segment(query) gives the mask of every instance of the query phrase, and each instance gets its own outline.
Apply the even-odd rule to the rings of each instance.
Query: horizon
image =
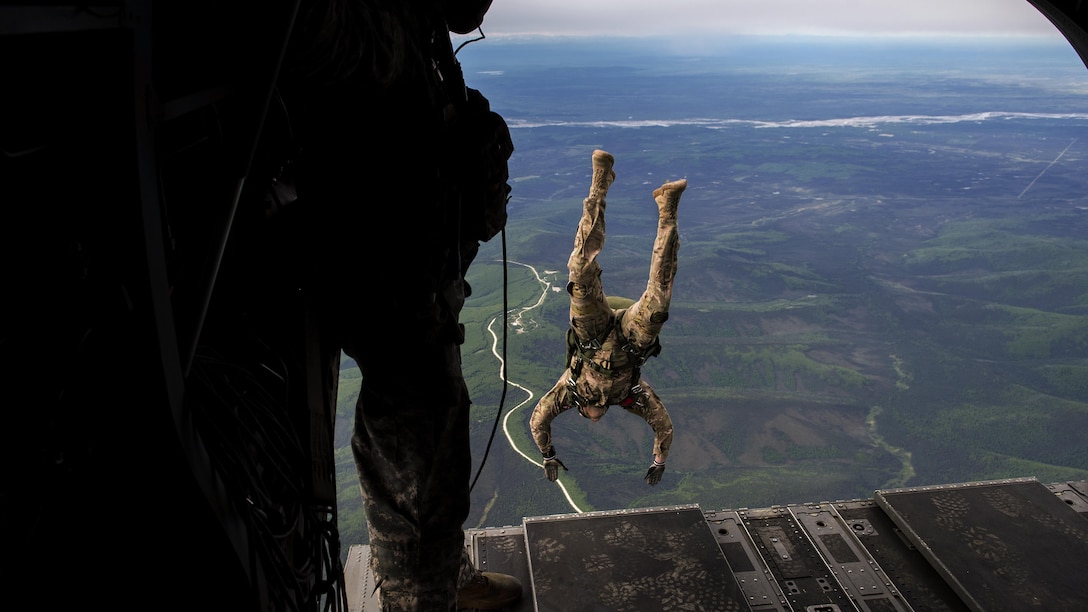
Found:
[[[1000,51],[1028,48],[1061,52],[1080,65],[1085,66],[1070,42],[1055,29],[1052,33],[1007,35],[987,33],[924,34],[818,33],[797,34],[783,33],[703,33],[694,35],[674,34],[585,35],[575,34],[508,34],[476,31],[463,35],[451,33],[451,39],[460,59],[464,63],[463,53],[473,54],[487,49],[489,45],[514,46],[572,46],[571,51],[601,51],[602,56],[591,55],[584,58],[587,65],[614,58],[617,50],[635,55],[650,54],[656,57],[715,57],[729,54],[755,46],[761,47],[791,48],[814,45],[830,48],[862,46],[888,50],[938,47],[947,49]],[[565,57],[554,54],[532,58],[532,63],[541,63],[552,57]]]
[[[665,11],[657,2],[601,0],[588,5],[574,0],[521,0],[517,2],[493,2],[485,18],[482,30],[498,35],[565,35],[600,36],[622,31],[637,36],[664,34],[688,37],[706,34],[844,34],[933,35],[984,33],[1002,36],[1058,33],[1056,27],[1027,0],[921,0],[907,4],[889,5],[878,0],[828,0],[818,3],[802,0],[778,0],[772,3],[753,3],[734,0],[676,0]]]
[[[681,48],[664,38],[631,38],[531,37],[477,41],[462,48],[459,56],[468,86],[480,89],[512,129],[563,126],[626,128],[695,125],[711,129],[747,126],[780,129],[807,127],[872,126],[892,123],[933,124],[1034,117],[1083,119],[1088,106],[1081,102],[1088,93],[1088,71],[1069,43],[1062,38],[895,38],[742,36],[723,39],[713,46],[693,44]],[[906,86],[893,114],[876,113],[866,101],[872,95],[817,107],[801,97],[793,101],[759,100],[760,95],[775,95],[767,86],[807,83],[825,100],[868,83],[887,83],[890,78]],[[987,105],[988,98],[960,98],[961,103],[949,107],[933,94],[917,94],[923,87],[969,81],[1021,91],[1001,105]],[[583,102],[564,106],[565,112],[526,117],[535,97],[554,95]],[[668,102],[649,106],[635,101],[650,95],[656,81],[677,77],[678,91]],[[596,88],[569,88],[567,84],[545,76],[556,69],[583,76],[601,69]],[[718,84],[706,93],[719,97],[721,105],[699,105],[684,93],[694,78]],[[740,90],[748,96],[735,98]]]

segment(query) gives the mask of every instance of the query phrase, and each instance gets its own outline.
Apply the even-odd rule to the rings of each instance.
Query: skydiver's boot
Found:
[[[608,152],[601,150],[594,150],[592,157],[592,173],[589,194],[584,200],[582,215],[575,235],[574,248],[568,264],[568,269],[584,271],[586,278],[597,274],[595,259],[603,247],[605,236],[605,225],[606,195],[616,176],[613,169],[614,157]],[[579,280],[571,276],[572,281],[588,284],[586,280]]]
[[[678,261],[679,238],[677,214],[680,198],[687,185],[685,178],[664,184],[652,193],[659,210],[658,227],[651,258],[650,273],[646,289],[638,303],[638,310],[632,314],[636,335],[640,342],[648,342],[657,337],[664,323],[668,318],[672,292]]]
[[[675,221],[678,207],[681,195],[687,186],[686,179],[669,182],[664,184],[653,192],[654,199],[658,206],[661,220],[671,220]]]
[[[522,584],[516,577],[504,574],[489,572],[477,572],[470,582],[457,591],[457,609],[495,610],[510,606],[522,597]]]
[[[602,150],[594,150],[592,157],[592,175],[589,198],[592,199],[603,201],[610,186],[616,177],[613,167],[614,163],[614,156],[607,152]]]

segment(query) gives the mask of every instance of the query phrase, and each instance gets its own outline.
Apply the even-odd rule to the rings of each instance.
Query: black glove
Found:
[[[554,448],[550,448],[548,452],[544,454],[544,467],[545,475],[548,480],[553,482],[557,480],[558,477],[559,467],[562,467],[564,471],[568,471],[566,467],[557,457]]]
[[[655,460],[649,468],[646,474],[645,479],[648,484],[652,486],[659,483],[665,470],[665,463],[659,463]]]

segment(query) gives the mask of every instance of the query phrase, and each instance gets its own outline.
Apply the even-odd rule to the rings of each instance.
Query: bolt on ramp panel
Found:
[[[373,574],[370,568],[370,545],[351,545],[348,551],[344,571],[344,588],[348,606],[348,612],[380,612],[380,605],[376,591]]]
[[[1034,477],[925,487],[875,491],[874,499],[973,611],[1032,610],[1088,610],[1088,592],[1083,578],[1088,575],[1088,521]]]
[[[909,612],[913,610],[886,572],[863,545],[854,532],[863,526],[857,522],[848,522],[831,503],[812,503],[786,506],[795,521],[802,527],[812,543],[816,547],[827,566],[831,569],[839,584],[858,608],[864,611],[886,611]]]
[[[1088,516],[1088,482],[1082,481],[1078,482],[1065,482],[1048,484],[1047,487],[1068,505],[1082,515]]]
[[[729,510],[704,512],[704,516],[727,560],[751,610],[755,612],[787,612],[791,610],[765,559],[761,557],[752,538],[743,525],[743,520],[737,511]]]
[[[757,551],[766,562],[772,576],[780,587],[790,609],[808,612],[843,612],[856,609],[849,595],[839,582],[833,570],[828,567],[802,527],[786,507],[775,506],[770,508],[738,510],[738,514]]]
[[[527,518],[523,520],[535,603],[537,612],[632,611],[639,610],[746,611],[750,608],[698,505],[606,512],[596,512]]]

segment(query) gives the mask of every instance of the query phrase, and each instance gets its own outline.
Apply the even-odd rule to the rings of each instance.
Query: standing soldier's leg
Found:
[[[400,202],[405,185],[415,186],[410,205],[421,217],[413,223],[414,236],[420,243],[391,257],[377,245],[358,241],[359,227],[395,228],[404,210],[398,206],[380,207],[355,206],[350,213],[338,213],[322,224],[337,233],[322,236],[337,239],[334,254],[341,256],[334,264],[329,256],[326,265],[341,274],[329,277],[324,284],[336,295],[329,302],[328,319],[334,322],[343,350],[356,361],[362,376],[356,411],[352,445],[366,515],[373,572],[379,586],[382,610],[411,611],[449,610],[455,605],[464,538],[463,525],[470,508],[471,447],[469,432],[469,397],[461,369],[458,318],[463,302],[459,268],[450,239],[443,234],[442,199],[437,186],[412,175],[408,169],[381,166],[387,179],[367,193],[378,202]],[[357,173],[338,173],[337,193],[350,194]],[[380,261],[384,264],[366,267],[365,275],[353,267],[361,261]]]
[[[603,246],[605,238],[605,215],[607,191],[615,178],[613,167],[614,159],[612,155],[602,150],[595,150],[592,159],[592,176],[589,195],[583,200],[583,211],[575,236],[573,249],[568,261],[569,279],[567,290],[570,295],[570,315],[573,326],[580,340],[588,340],[601,335],[610,324],[611,314],[601,284],[601,269],[596,259]]]
[[[658,335],[668,316],[674,279],[676,273],[679,242],[677,222],[677,211],[680,198],[687,185],[685,178],[677,181],[666,183],[653,192],[659,211],[659,220],[646,290],[637,302],[628,309],[624,324],[624,331],[628,338],[633,337],[639,347],[648,347]]]
[[[382,610],[415,611],[448,609],[455,598],[464,541],[462,526],[469,509],[468,484],[471,468],[469,437],[469,397],[459,369],[458,347],[453,343],[428,343],[426,339],[414,338],[413,351],[398,351],[377,356],[354,353],[364,377],[357,404],[352,448],[358,471],[370,538],[372,569],[380,582]],[[411,376],[393,371],[389,364],[405,364],[411,360]]]

